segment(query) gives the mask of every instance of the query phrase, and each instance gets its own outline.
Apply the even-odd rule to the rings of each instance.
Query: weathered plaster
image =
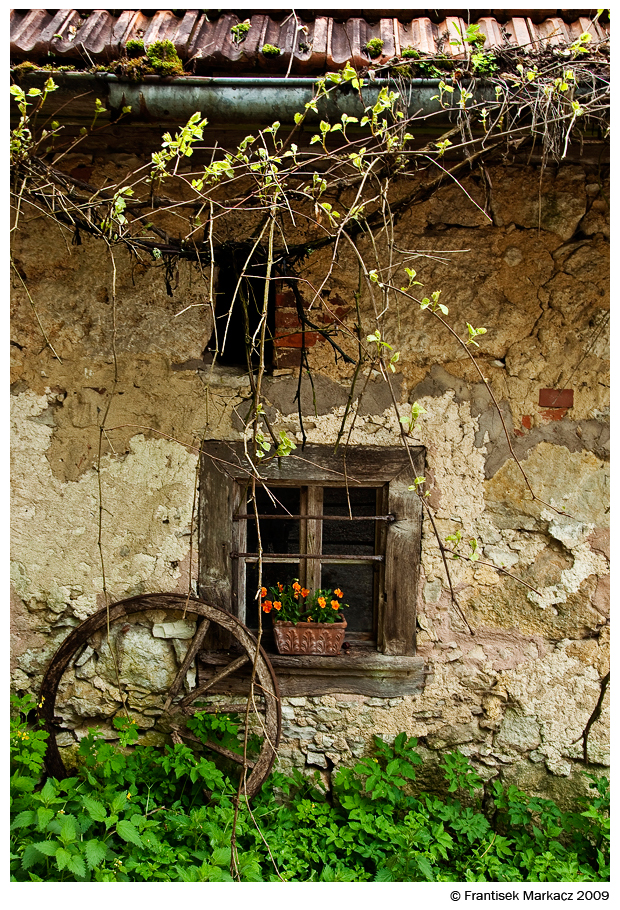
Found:
[[[13,513],[15,524],[13,539],[15,557],[10,571],[15,589],[30,611],[41,611],[53,623],[65,612],[81,621],[97,608],[97,597],[104,590],[97,532],[99,509],[98,476],[93,469],[76,481],[63,483],[55,477],[45,456],[53,429],[35,421],[55,395],[26,392],[13,397]],[[196,456],[173,441],[132,437],[128,454],[103,457],[101,465],[102,513],[102,545],[108,590],[112,598],[174,587],[181,574],[177,564],[188,554]]]
[[[572,164],[540,178],[538,169],[490,166],[492,224],[457,187],[448,187],[402,215],[397,227],[418,257],[414,262],[424,295],[439,288],[456,330],[466,334],[466,322],[488,328],[476,356],[498,399],[513,448],[542,503],[533,501],[510,453],[503,426],[474,367],[440,324],[414,303],[390,301],[381,330],[400,354],[393,386],[399,414],[378,372],[360,380],[343,439],[354,445],[394,445],[413,401],[424,407],[409,440],[425,447],[427,488],[441,538],[456,532],[479,541],[482,562],[493,562],[540,591],[539,595],[491,567],[456,559],[448,561],[454,589],[473,635],[452,603],[442,561],[430,523],[424,519],[417,645],[431,672],[422,695],[376,699],[341,694],[285,700],[281,764],[320,769],[327,782],[332,769],[369,751],[374,734],[390,738],[402,730],[419,737],[424,762],[418,785],[436,787],[442,750],[460,747],[486,779],[495,776],[564,801],[581,792],[582,733],[600,694],[600,680],[609,668],[608,415],[608,217],[597,175]],[[196,451],[206,423],[210,438],[240,439],[252,394],[248,378],[239,368],[206,366],[201,359],[212,329],[208,295],[196,269],[181,262],[167,291],[161,267],[147,267],[118,252],[114,314],[111,260],[91,239],[72,247],[56,229],[43,231],[26,219],[14,254],[61,364],[46,347],[20,283],[15,281],[12,345],[13,462],[13,686],[35,691],[51,656],[71,628],[104,602],[98,535],[99,503],[97,464],[100,419],[111,402],[101,452],[102,540],[107,586],[112,599],[148,591],[187,590]],[[152,725],[145,675],[155,662],[163,688],[184,656],[189,630],[154,615],[141,620],[119,644],[143,730]],[[334,443],[342,423],[352,371],[320,340],[309,353],[316,389],[303,380],[301,405],[307,442]],[[76,743],[96,714],[111,718],[120,708],[104,640],[89,647],[63,683],[63,710],[76,727],[62,744]],[[284,430],[301,443],[296,397],[297,375],[265,378],[266,413],[276,431]],[[354,257],[341,250],[325,292],[350,303],[358,290],[364,327],[375,328],[373,306]],[[608,699],[591,730],[589,755],[599,768],[607,763]],[[563,413],[538,406],[540,388],[573,389],[574,407]],[[331,252],[314,253],[301,265],[301,276],[317,288],[331,263]],[[351,309],[337,338],[343,349],[357,356],[356,314]],[[484,190],[473,176],[465,180],[466,191],[484,205]],[[111,338],[116,318],[116,380]]]

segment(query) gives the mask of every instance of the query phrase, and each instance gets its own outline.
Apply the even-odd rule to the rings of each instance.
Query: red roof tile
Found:
[[[290,10],[243,11],[185,10],[180,17],[166,9],[152,12],[93,10],[83,16],[78,10],[58,10],[11,10],[11,56],[14,61],[48,62],[49,55],[64,62],[85,65],[110,61],[121,56],[129,40],[141,39],[147,45],[159,40],[171,40],[188,70],[201,74],[250,72],[315,74],[343,67],[348,60],[356,67],[366,67],[372,62],[364,47],[372,37],[384,42],[377,63],[384,63],[410,46],[423,54],[450,53],[458,58],[463,52],[462,46],[449,43],[457,40],[468,24],[466,10],[299,10],[297,22]],[[487,36],[486,49],[521,45],[526,53],[569,44],[587,30],[597,42],[609,37],[609,24],[592,23],[596,10],[475,10],[480,30]],[[230,28],[240,22],[239,13],[250,20],[250,28],[243,43],[235,44]],[[281,56],[274,58],[261,53],[265,43],[281,48]]]

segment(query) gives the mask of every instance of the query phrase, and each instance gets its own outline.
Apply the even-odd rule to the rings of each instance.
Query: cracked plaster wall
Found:
[[[434,787],[441,749],[457,747],[470,756],[484,777],[496,776],[567,801],[580,791],[581,734],[595,706],[608,665],[609,560],[608,507],[607,187],[590,167],[572,164],[543,176],[539,232],[539,174],[535,169],[490,167],[492,224],[453,186],[402,216],[399,228],[408,246],[430,254],[415,263],[426,293],[439,287],[455,323],[487,326],[479,360],[497,395],[514,447],[537,494],[564,515],[530,500],[506,445],[502,426],[469,362],[429,316],[392,303],[381,331],[401,354],[394,384],[402,418],[415,400],[424,408],[410,440],[426,448],[430,500],[442,538],[456,530],[481,542],[482,560],[502,566],[538,589],[540,595],[486,566],[455,560],[450,565],[455,590],[473,636],[451,603],[440,556],[430,525],[424,521],[417,643],[432,672],[422,695],[377,700],[342,694],[285,701],[282,763],[320,768],[324,774],[367,751],[375,734],[391,737],[402,729],[419,737],[426,761],[420,784]],[[233,367],[208,370],[200,361],[212,328],[203,285],[193,267],[180,263],[169,297],[159,268],[146,268],[117,253],[118,382],[114,385],[110,261],[90,239],[72,248],[57,231],[25,218],[15,258],[62,364],[45,347],[20,284],[14,283],[12,349],[13,455],[12,662],[14,687],[35,690],[49,658],[70,629],[104,602],[98,538],[97,426],[113,393],[103,448],[101,475],[104,503],[102,544],[112,599],[153,590],[186,590],[196,453],[179,442],[196,445],[208,414],[210,437],[239,439],[250,392],[247,377]],[[316,377],[314,393],[304,392],[305,431],[309,442],[333,442],[341,425],[351,372],[320,341],[308,356]],[[400,427],[384,385],[373,375],[358,402],[351,444],[394,445]],[[285,373],[266,380],[266,410],[275,427],[300,436],[294,400],[297,379]],[[112,693],[85,662],[72,682],[78,705],[100,705],[104,717],[118,709]],[[342,253],[326,293],[349,302],[360,281],[356,262]],[[598,769],[607,764],[608,702],[590,735],[590,756]],[[538,406],[540,388],[574,388],[574,407],[560,412]],[[172,669],[183,657],[182,637],[172,634],[159,640],[157,660]],[[302,277],[317,281],[326,265],[322,253],[308,259]],[[485,199],[475,178],[467,178],[465,188],[482,205]],[[370,331],[373,327],[370,302],[364,291],[361,308]],[[345,333],[338,341],[354,353],[355,339]],[[461,250],[447,262],[442,250]]]

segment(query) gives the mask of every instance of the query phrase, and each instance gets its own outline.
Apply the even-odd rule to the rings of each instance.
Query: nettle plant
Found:
[[[448,109],[453,126],[423,147],[413,142],[419,116],[408,109],[408,67],[375,66],[372,81],[349,65],[318,80],[313,95],[288,129],[277,121],[245,137],[228,150],[204,140],[209,121],[198,111],[174,135],[167,132],[147,163],[117,185],[96,186],[73,179],[63,171],[63,160],[92,134],[103,105],[95,104],[92,126],[70,136],[66,126],[39,116],[57,87],[50,77],[42,90],[10,87],[20,118],[11,133],[11,175],[12,235],[18,230],[27,204],[79,238],[88,235],[105,243],[112,265],[111,306],[117,319],[116,258],[120,249],[160,272],[168,288],[178,260],[194,262],[205,287],[205,305],[214,325],[213,373],[225,344],[235,306],[246,323],[246,359],[252,394],[244,434],[254,510],[256,485],[264,485],[262,467],[274,459],[297,456],[294,439],[273,427],[263,404],[270,288],[277,279],[293,292],[302,333],[315,332],[350,376],[350,392],[334,447],[346,446],[357,422],[356,397],[378,373],[390,389],[401,443],[408,452],[423,408],[415,401],[406,415],[399,408],[391,377],[403,364],[399,340],[392,327],[399,305],[439,325],[447,352],[462,352],[486,388],[504,426],[507,445],[519,464],[493,389],[473,354],[491,326],[475,326],[464,313],[453,313],[440,288],[423,287],[412,264],[434,253],[408,248],[398,223],[401,215],[445,184],[454,185],[475,165],[529,143],[541,147],[543,162],[564,158],[570,140],[586,129],[608,132],[609,85],[591,62],[604,61],[603,49],[581,40],[564,56],[547,55],[543,65],[524,68],[517,53],[503,56],[501,72],[487,72],[482,96],[475,72],[481,67],[482,36],[471,29],[461,38],[470,50],[457,69],[443,69],[435,111],[443,123]],[[419,497],[436,537],[455,607],[460,610],[452,585],[448,559],[466,560],[479,565],[479,545],[441,537],[429,501],[426,478],[417,476],[409,492]],[[355,262],[359,277],[352,321],[332,314],[324,298],[341,257]],[[216,319],[216,260],[222,252],[234,253],[238,279],[225,320]],[[110,338],[115,370],[100,425],[99,462],[115,433],[108,416],[119,373],[114,336]],[[329,101],[344,88],[359,98],[359,117],[344,114],[334,121],[325,112]],[[258,298],[258,322],[250,328],[246,279],[263,282]],[[23,277],[13,262],[14,274],[24,287],[46,343],[56,357]],[[299,381],[313,372],[307,347],[302,347]],[[220,238],[237,235],[242,214],[246,236],[231,247]],[[537,496],[520,464],[526,495],[552,509]],[[257,598],[262,586],[262,553],[259,529]],[[235,43],[244,40],[246,22],[230,30]],[[299,423],[302,448],[307,438],[300,406]],[[99,543],[105,589],[104,549],[100,522]],[[318,317],[326,306],[332,328]],[[264,45],[263,54],[279,54],[281,49]],[[171,234],[171,218],[183,228]]]

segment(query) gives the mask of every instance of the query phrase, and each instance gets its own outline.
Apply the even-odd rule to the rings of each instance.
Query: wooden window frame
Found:
[[[415,655],[416,608],[421,547],[422,505],[417,495],[409,489],[424,470],[424,448],[412,447],[409,453],[402,447],[354,446],[335,454],[330,446],[308,445],[290,456],[259,465],[261,476],[274,486],[341,485],[362,486],[385,487],[384,507],[396,520],[385,524],[385,563],[378,605],[377,650],[351,656],[344,654],[333,657],[269,655],[280,682],[282,694],[327,694],[333,692],[353,692],[372,695],[418,694],[423,688],[425,672],[422,659]],[[231,557],[232,553],[243,552],[245,548],[239,536],[245,523],[233,520],[234,515],[245,511],[244,486],[252,474],[242,441],[206,441],[203,445],[200,474],[198,591],[203,599],[242,618],[244,614],[243,585],[239,585],[239,560]]]

